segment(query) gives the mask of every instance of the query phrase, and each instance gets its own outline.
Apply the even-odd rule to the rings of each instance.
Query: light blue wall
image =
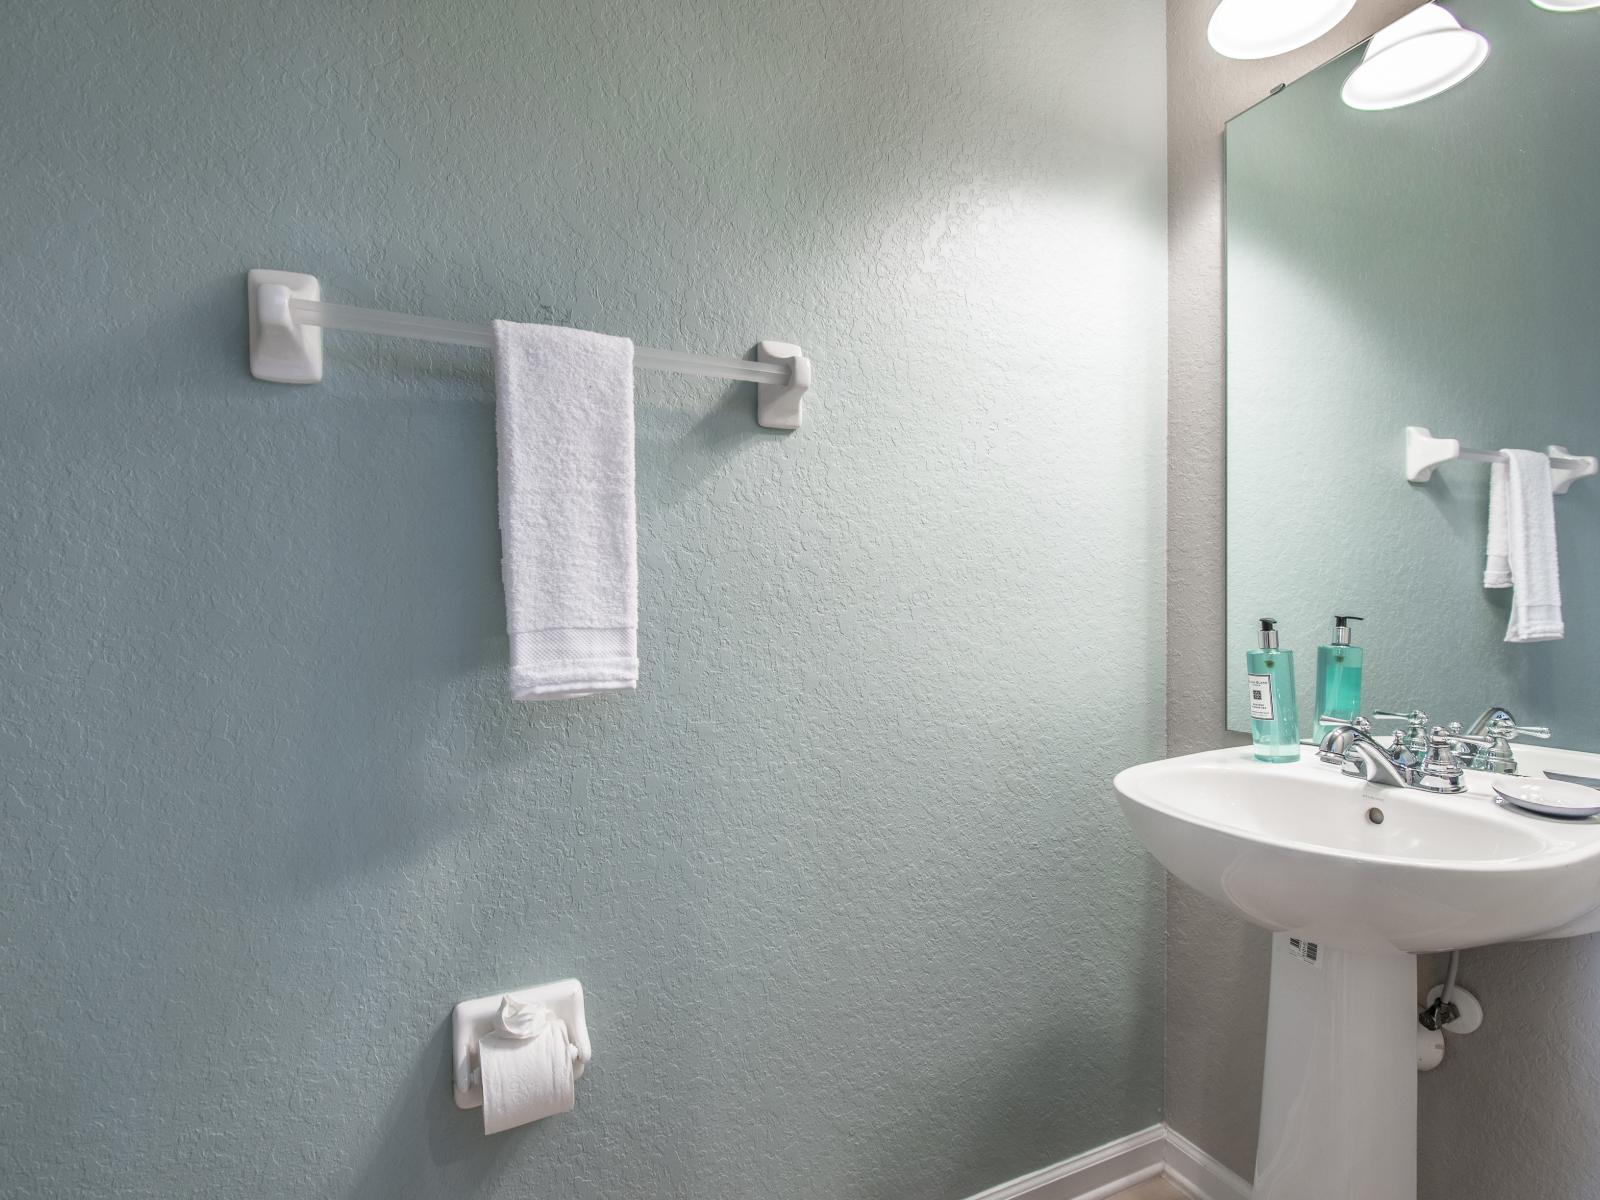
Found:
[[[1162,8],[1156,2],[686,3],[94,4],[14,5],[0,49],[0,254],[10,295],[0,325],[0,508],[6,527],[0,603],[4,1090],[0,1192],[13,1197],[514,1197],[562,1200],[958,1197],[1157,1120],[1161,1085],[1161,875],[1121,827],[1109,776],[1162,748],[1164,199]],[[324,386],[257,384],[246,375],[242,272],[255,265],[315,271],[332,299],[466,319],[543,317],[706,353],[741,353],[762,335],[801,341],[817,364],[807,429],[789,438],[756,428],[749,387],[645,374],[638,395],[642,685],[637,696],[525,708],[506,702],[489,364],[480,353],[330,334]],[[586,982],[596,1054],[574,1114],[487,1140],[449,1098],[446,1019],[456,999],[571,974]]]
[[[1327,640],[1335,611],[1364,615],[1357,639],[1367,645],[1366,708],[1422,708],[1439,720],[1470,722],[1491,702],[1505,703],[1525,722],[1551,725],[1561,746],[1600,750],[1596,673],[1600,658],[1600,480],[1583,480],[1556,501],[1566,640],[1538,645],[1505,644],[1510,592],[1482,588],[1489,469],[1480,463],[1442,465],[1425,486],[1405,481],[1403,427],[1418,424],[1474,447],[1566,445],[1578,454],[1600,454],[1600,208],[1600,156],[1594,124],[1600,101],[1600,13],[1554,15],[1522,0],[1459,0],[1450,10],[1491,41],[1492,55],[1475,75],[1440,97],[1390,112],[1356,112],[1338,98],[1360,50],[1308,75],[1228,125],[1228,534],[1229,726],[1248,729],[1242,661],[1258,616],[1280,616],[1285,643],[1301,651],[1302,724],[1310,730],[1315,646]]]

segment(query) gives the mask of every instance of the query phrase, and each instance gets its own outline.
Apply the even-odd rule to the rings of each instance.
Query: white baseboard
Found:
[[[1107,1200],[1147,1180],[1163,1175],[1197,1200],[1250,1200],[1251,1186],[1177,1132],[1164,1125],[1156,1125],[986,1190],[968,1200]]]
[[[1164,1125],[1155,1125],[1146,1129],[983,1191],[969,1200],[1076,1200],[1103,1200],[1163,1172],[1167,1130]]]
[[[1165,1166],[1167,1176],[1198,1200],[1251,1200],[1252,1186],[1182,1135],[1166,1126],[1165,1135]]]

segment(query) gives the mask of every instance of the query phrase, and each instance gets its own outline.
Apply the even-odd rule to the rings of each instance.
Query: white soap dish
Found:
[[[1512,778],[1493,782],[1493,789],[1498,798],[1512,806],[1541,815],[1569,819],[1580,819],[1600,815],[1600,791],[1579,784],[1549,779],[1525,778]]]

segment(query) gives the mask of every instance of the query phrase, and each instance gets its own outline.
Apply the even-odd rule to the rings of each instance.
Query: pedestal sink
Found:
[[[1490,789],[1491,776],[1469,771],[1467,793],[1446,795],[1368,784],[1319,761],[1310,746],[1298,764],[1259,764],[1246,746],[1160,761],[1124,770],[1113,782],[1125,815],[1137,836],[1174,876],[1274,934],[1263,1103],[1254,1200],[1416,1200],[1416,953],[1600,930],[1600,822],[1545,819],[1499,805]],[[1524,775],[1546,770],[1600,777],[1600,756],[1518,747]]]

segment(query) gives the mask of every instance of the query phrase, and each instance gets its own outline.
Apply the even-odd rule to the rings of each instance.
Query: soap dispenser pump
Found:
[[[1335,722],[1352,720],[1360,715],[1364,650],[1353,644],[1349,622],[1360,621],[1362,617],[1335,615],[1332,641],[1319,647],[1317,656],[1315,734],[1319,740],[1337,725],[1323,718],[1334,718]]]
[[[1298,761],[1300,755],[1298,711],[1292,651],[1280,648],[1276,619],[1261,617],[1257,648],[1247,652],[1247,675],[1255,759],[1263,762],[1282,763]]]

